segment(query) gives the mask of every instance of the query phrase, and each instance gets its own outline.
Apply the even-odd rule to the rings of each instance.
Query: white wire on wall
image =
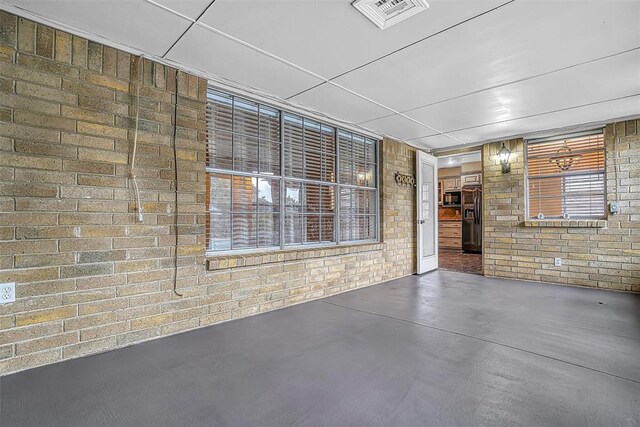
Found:
[[[140,87],[142,83],[143,76],[141,71],[144,55],[140,55],[138,59],[136,90],[136,107],[135,126],[133,146],[130,156],[130,168],[129,177],[133,187],[138,222],[143,222],[143,208],[140,199],[140,195],[135,172],[135,162],[136,158],[139,124],[140,96]]]

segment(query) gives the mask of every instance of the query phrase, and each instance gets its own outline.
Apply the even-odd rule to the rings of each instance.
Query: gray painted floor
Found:
[[[0,378],[0,424],[4,426],[228,426],[337,426],[348,425],[421,426],[517,425],[532,426],[640,426],[640,295],[494,279],[447,271],[438,271],[422,276],[413,276],[322,300],[121,349]]]

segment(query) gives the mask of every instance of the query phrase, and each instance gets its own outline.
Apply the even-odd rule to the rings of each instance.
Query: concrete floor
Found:
[[[521,425],[526,426],[640,426],[640,295],[495,279],[448,271],[438,271],[422,276],[412,276],[330,298],[121,349],[0,378],[0,424],[4,426],[192,426],[358,426],[362,425],[419,426]]]

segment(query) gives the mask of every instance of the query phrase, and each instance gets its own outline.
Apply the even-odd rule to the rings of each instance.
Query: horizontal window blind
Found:
[[[605,154],[603,133],[527,144],[527,173],[529,218],[601,218],[605,216],[606,193],[605,182]]]
[[[375,188],[377,184],[377,164],[376,141],[353,133],[340,130],[338,134],[340,189],[340,235],[342,240],[350,241],[371,240],[376,239],[377,229],[377,192]]]
[[[214,90],[209,90],[207,105],[207,202],[210,214],[207,219],[208,248],[212,251],[234,251],[304,245],[334,244],[352,241],[376,240],[378,236],[377,141],[357,134],[340,130],[324,123]]]

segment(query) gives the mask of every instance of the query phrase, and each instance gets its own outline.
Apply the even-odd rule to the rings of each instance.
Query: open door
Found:
[[[438,268],[438,224],[437,217],[438,191],[437,186],[438,178],[437,159],[433,156],[417,150],[416,161],[417,232],[417,273],[421,274]]]

